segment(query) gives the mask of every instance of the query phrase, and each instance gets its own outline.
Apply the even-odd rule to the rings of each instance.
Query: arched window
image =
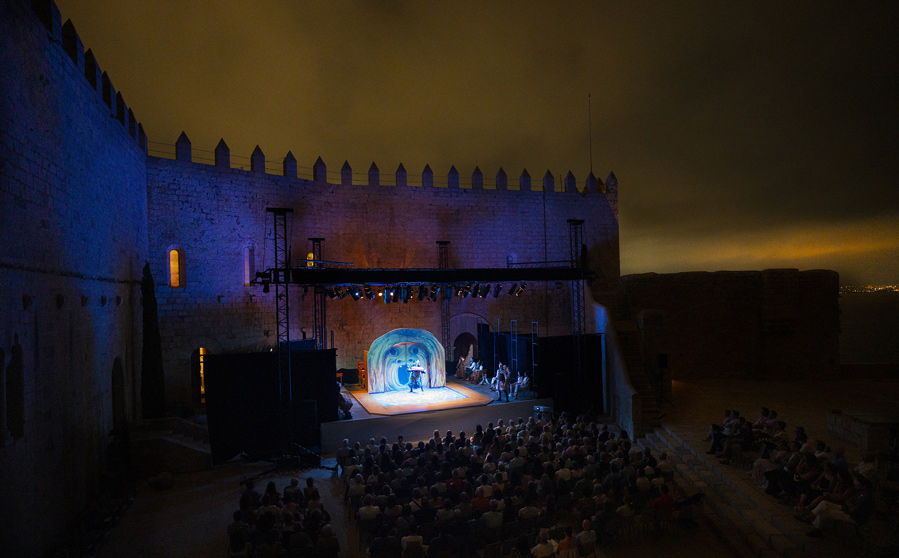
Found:
[[[182,248],[178,246],[169,246],[168,252],[169,287],[185,287],[185,277],[184,252]]]
[[[249,286],[255,277],[256,270],[255,265],[255,242],[249,242],[244,248],[243,261],[244,259],[244,282],[245,286]]]

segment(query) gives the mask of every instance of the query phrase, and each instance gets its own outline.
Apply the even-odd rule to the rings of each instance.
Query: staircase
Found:
[[[179,473],[206,470],[212,466],[208,429],[205,424],[177,417],[166,417],[140,421],[132,424],[130,428],[130,443],[131,455],[137,476],[147,478],[164,471]]]
[[[805,534],[812,527],[795,519],[793,508],[785,506],[765,493],[751,482],[749,471],[745,466],[721,465],[715,457],[705,453],[709,445],[703,438],[708,434],[704,427],[674,427],[664,424],[636,441],[640,447],[651,449],[655,455],[665,450],[676,466],[674,478],[675,491],[681,495],[691,495],[697,492],[705,493],[706,517],[712,528],[740,558],[850,558],[863,556],[862,547],[863,540],[852,525],[839,525],[835,533],[828,533],[824,539],[811,538]]]
[[[635,428],[634,436],[638,436],[660,426],[659,417],[661,413],[656,393],[646,373],[638,332],[635,323],[631,322],[616,322],[615,325],[623,358],[626,363],[629,378],[634,389],[638,392],[640,399],[640,409],[639,416],[633,416]]]

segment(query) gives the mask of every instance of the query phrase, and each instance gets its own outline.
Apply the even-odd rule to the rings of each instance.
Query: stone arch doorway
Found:
[[[113,431],[118,432],[124,431],[127,427],[126,403],[125,390],[125,376],[121,358],[116,356],[113,364],[111,384]]]
[[[207,354],[207,348],[201,347],[191,352],[190,363],[191,389],[191,399],[194,404],[205,404],[205,358]]]
[[[476,337],[471,333],[466,331],[459,334],[453,342],[453,360],[454,364],[457,364],[460,357],[466,357],[466,365],[469,357],[476,359],[478,358],[478,342]]]

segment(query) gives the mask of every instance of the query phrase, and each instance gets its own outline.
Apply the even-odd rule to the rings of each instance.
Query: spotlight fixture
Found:
[[[401,299],[403,303],[408,303],[409,298],[410,298],[413,287],[409,286],[403,286],[401,289]]]
[[[354,285],[352,288],[350,293],[354,301],[358,301],[361,297],[362,296],[361,289],[358,285]]]
[[[471,289],[471,294],[472,298],[477,298],[479,295],[480,287],[479,283],[475,282]]]
[[[346,288],[342,287],[338,287],[335,291],[336,294],[338,299],[341,300],[345,297],[346,297],[348,293]]]
[[[480,289],[479,296],[483,298],[487,297],[490,291],[490,285],[488,282],[487,284],[483,284]]]
[[[333,289],[329,287],[325,289],[325,293],[329,298],[330,299],[334,299],[336,295],[334,289]]]
[[[454,285],[455,294],[457,297],[461,297],[463,293],[463,287],[458,285]]]
[[[374,298],[374,294],[372,289],[370,285],[366,284],[363,287],[363,291],[365,295],[366,298],[370,300]]]
[[[392,298],[392,302],[396,303],[399,302],[400,296],[400,288],[398,285],[397,287],[393,287],[391,290]]]
[[[428,296],[428,287],[425,285],[419,285],[418,294],[418,300],[421,301],[427,296]]]
[[[383,292],[384,302],[385,304],[389,304],[392,302],[393,290],[386,287],[385,288]]]
[[[471,288],[472,286],[470,282],[463,287],[462,292],[462,297],[465,298],[470,294]]]
[[[513,283],[510,287],[508,293],[509,296],[514,296],[517,291],[517,287],[518,289],[517,283]]]
[[[526,289],[527,285],[526,282],[522,282],[519,287],[517,293],[516,291],[516,296],[520,296],[522,292]]]
[[[429,300],[434,301],[436,301],[438,297],[440,287],[435,284],[433,284],[432,286],[431,284],[430,292],[428,296]]]
[[[443,285],[441,288],[443,292],[443,299],[446,300],[450,300],[452,297],[452,290],[451,285]]]
[[[493,297],[496,298],[498,297],[502,289],[502,284],[496,284],[494,287],[493,293]]]

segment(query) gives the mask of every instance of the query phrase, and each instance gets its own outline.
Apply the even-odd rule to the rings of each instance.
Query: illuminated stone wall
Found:
[[[437,240],[450,240],[450,267],[506,267],[509,258],[518,263],[569,259],[568,218],[584,219],[584,241],[589,247],[589,262],[597,275],[596,290],[617,286],[618,268],[617,182],[609,179],[611,193],[558,191],[546,192],[546,245],[544,241],[544,195],[542,191],[497,190],[490,179],[486,188],[471,188],[464,178],[461,187],[396,186],[393,177],[378,176],[377,185],[328,182],[266,174],[261,160],[253,171],[232,168],[220,143],[218,165],[190,162],[190,145],[183,136],[180,144],[181,160],[147,158],[151,265],[156,278],[166,277],[168,248],[183,247],[186,260],[185,287],[158,286],[168,395],[171,402],[184,402],[190,391],[190,354],[202,345],[213,351],[256,350],[276,345],[275,288],[265,295],[259,286],[244,287],[244,249],[255,244],[256,270],[274,266],[272,219],[265,207],[290,207],[289,234],[293,260],[303,258],[310,247],[308,237],[321,237],[323,259],[353,263],[356,268],[437,268],[438,260]],[[396,328],[422,328],[441,338],[439,304],[414,298],[406,304],[391,304],[349,298],[327,301],[328,345],[338,347],[338,367],[355,368],[373,339]],[[518,333],[529,334],[533,320],[540,323],[540,335],[563,335],[571,332],[568,282],[557,290],[555,284],[531,284],[521,297],[453,300],[451,304],[451,341],[465,331],[477,335],[477,322],[492,324],[499,317],[501,330],[508,331],[512,319],[518,320]],[[312,296],[292,287],[290,294],[291,339],[301,338],[303,328],[311,337],[313,329]],[[319,161],[319,177],[327,176]]]
[[[136,416],[140,353],[140,310],[138,282],[147,253],[146,168],[141,136],[132,115],[97,65],[86,64],[84,50],[71,24],[64,25],[52,2],[11,1],[0,3],[0,153],[0,345],[4,361],[0,371],[16,375],[14,388],[5,401],[14,419],[0,430],[0,487],[5,499],[0,508],[0,547],[7,556],[40,556],[74,527],[86,507],[100,492],[100,469],[116,420]],[[17,365],[12,354],[22,355]]]
[[[722,378],[821,379],[838,377],[839,371],[839,280],[837,272],[824,270],[800,271],[793,269],[775,269],[760,271],[730,272],[702,272],[628,275],[621,278],[621,293],[632,311],[650,308],[664,310],[668,319],[670,346],[669,362],[673,379]]]

